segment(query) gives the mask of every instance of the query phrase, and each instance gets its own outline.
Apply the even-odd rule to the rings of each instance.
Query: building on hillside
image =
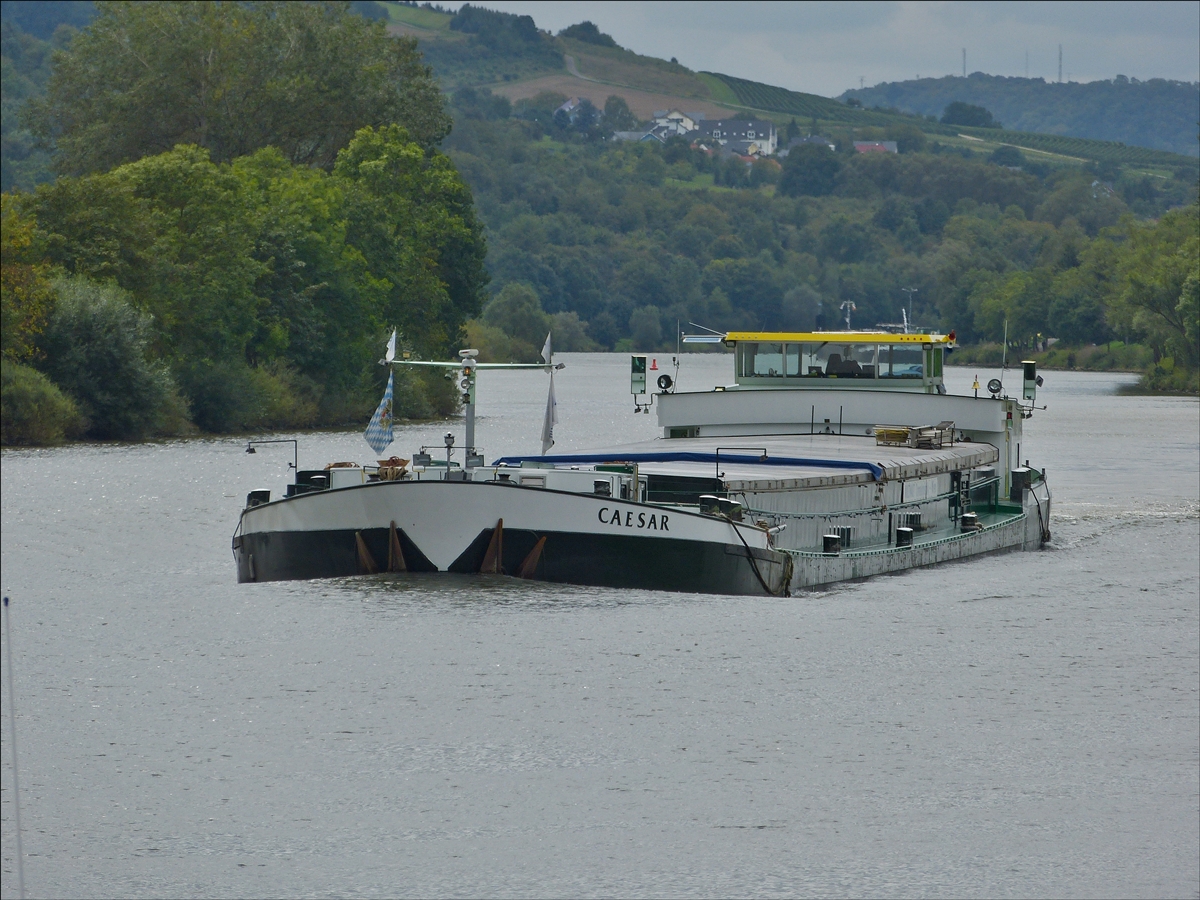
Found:
[[[686,113],[676,109],[672,109],[664,111],[656,111],[652,117],[655,126],[670,130],[675,134],[684,135],[696,130],[704,118],[704,113]]]
[[[747,159],[757,158],[769,155],[765,149],[766,141],[750,140],[731,140],[721,146],[721,155],[735,155]]]
[[[854,141],[854,148],[857,153],[872,153],[877,152],[898,153],[898,146],[896,141]]]
[[[697,123],[697,128],[687,136],[694,141],[708,139],[715,140],[723,145],[731,141],[753,141],[758,144],[763,155],[772,155],[776,152],[778,140],[777,132],[773,123],[767,120],[703,120]]]

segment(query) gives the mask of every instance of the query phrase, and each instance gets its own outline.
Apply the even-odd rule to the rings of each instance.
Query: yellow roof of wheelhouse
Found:
[[[912,334],[858,331],[832,332],[748,332],[727,332],[724,338],[727,343],[748,342],[782,342],[805,343],[828,342],[832,343],[927,344],[950,344],[954,342],[954,335],[928,334]]]

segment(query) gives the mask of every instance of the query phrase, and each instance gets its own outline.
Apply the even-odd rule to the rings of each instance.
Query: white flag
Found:
[[[541,351],[541,355],[547,366],[552,366],[551,333],[548,332],[546,340]]]
[[[388,342],[385,357],[385,361],[390,362],[395,360],[397,334],[396,330],[394,330]]]
[[[542,455],[546,454],[554,444],[553,433],[554,425],[558,423],[557,406],[554,391],[553,372],[551,372],[549,390],[544,422],[542,432]],[[549,338],[546,343],[549,344]]]

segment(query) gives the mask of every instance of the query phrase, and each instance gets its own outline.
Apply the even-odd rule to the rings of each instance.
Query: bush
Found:
[[[87,423],[88,437],[133,440],[168,431],[177,431],[187,417],[166,366],[147,359],[152,317],[136,310],[128,301],[128,294],[114,285],[99,284],[81,277],[57,278],[53,283],[55,306],[39,343],[45,357],[37,366],[76,401]]]
[[[40,372],[4,358],[0,363],[0,445],[47,445],[61,443],[65,437],[77,436],[82,430],[82,418],[75,403]]]
[[[190,400],[195,424],[206,432],[225,433],[263,428],[280,429],[312,427],[321,420],[321,391],[315,383],[283,365],[252,367],[240,360],[202,361],[187,365],[180,372],[181,383]]]

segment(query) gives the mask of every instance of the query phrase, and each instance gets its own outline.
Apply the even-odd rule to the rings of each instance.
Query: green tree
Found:
[[[1154,225],[1129,225],[1127,243],[1120,264],[1124,287],[1115,305],[1115,315],[1143,333],[1154,350],[1156,359],[1169,354],[1192,371],[1200,365],[1200,351],[1197,347],[1196,336],[1200,328],[1196,318],[1199,309],[1196,297],[1197,271],[1200,267],[1200,207],[1194,204],[1187,208],[1170,212]]]
[[[510,283],[504,287],[484,309],[482,317],[484,322],[500,329],[510,336],[518,339],[536,348],[540,348],[551,328],[551,320],[544,312],[537,294],[530,285],[518,283]]]
[[[662,329],[661,312],[657,306],[644,306],[634,310],[630,316],[629,325],[630,338],[635,348],[645,350],[652,350],[657,349],[662,340]]]
[[[441,153],[424,151],[397,125],[379,129],[363,128],[339,156],[334,175],[348,182],[347,233],[368,261],[371,275],[384,291],[383,321],[395,323],[426,352],[448,353],[455,349],[463,323],[478,315],[488,277],[483,264],[486,251],[481,225],[476,217],[471,193],[448,158]]]
[[[216,162],[228,161],[268,145],[278,147],[293,162],[330,168],[358,128],[402,124],[419,144],[429,148],[447,134],[451,124],[429,70],[420,61],[415,39],[389,37],[383,24],[352,14],[345,3],[223,3],[204,2],[108,3],[101,5],[96,19],[56,56],[46,96],[30,105],[29,123],[36,136],[56,149],[56,168],[70,174],[98,172],[190,142],[207,150]]]
[[[940,120],[942,124],[969,126],[987,128],[1002,128],[1002,124],[994,119],[991,113],[983,107],[959,101],[954,101],[947,105]]]
[[[605,102],[604,111],[604,124],[613,131],[631,131],[638,127],[639,122],[629,108],[625,99],[617,95],[610,95]]]
[[[833,192],[842,166],[840,159],[823,144],[802,144],[793,148],[785,159],[783,170],[777,189],[783,196],[824,196]]]
[[[38,336],[43,328],[53,299],[49,281],[49,268],[33,216],[21,211],[12,195],[5,193],[0,198],[0,321],[0,348],[5,358],[27,360],[36,354]]]
[[[609,35],[601,32],[595,24],[586,20],[580,23],[569,26],[559,32],[559,36],[568,38],[605,47],[617,47],[615,40]]]
[[[78,276],[54,281],[56,304],[40,343],[45,355],[38,367],[79,403],[89,437],[135,440],[160,432],[181,418],[173,384],[165,366],[149,359],[149,345],[152,334],[150,317],[134,308],[127,293],[113,285],[100,285]]]

